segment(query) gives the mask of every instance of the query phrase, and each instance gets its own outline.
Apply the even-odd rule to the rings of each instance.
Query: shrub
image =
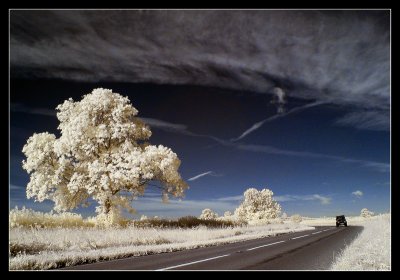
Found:
[[[213,211],[210,209],[207,208],[203,210],[200,216],[200,219],[207,220],[216,220],[214,219],[218,218],[218,214]]]
[[[138,221],[134,221],[133,224],[134,226],[142,228],[150,227],[161,228],[192,228],[201,226],[205,226],[209,228],[219,228],[232,227],[240,224],[231,221],[209,220],[200,219],[196,217],[192,216],[179,217],[181,218],[176,220],[158,219],[150,219]]]
[[[224,212],[224,217],[231,217],[232,215],[233,214],[229,211],[225,211],[227,212]]]
[[[361,211],[360,216],[366,218],[372,217],[374,214],[375,213],[370,211],[366,208],[363,208]]]
[[[302,221],[302,217],[298,214],[293,215],[291,217],[291,221],[295,223],[300,223]]]

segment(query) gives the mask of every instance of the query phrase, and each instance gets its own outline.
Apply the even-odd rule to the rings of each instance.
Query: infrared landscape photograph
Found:
[[[391,9],[374,10],[218,9],[9,9],[9,270],[48,270],[211,271],[391,271]]]

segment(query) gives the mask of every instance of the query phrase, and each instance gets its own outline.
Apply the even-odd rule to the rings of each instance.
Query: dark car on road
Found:
[[[347,223],[346,219],[344,215],[339,215],[341,216],[336,216],[336,227],[340,227],[338,226],[342,224],[346,227],[347,227]]]

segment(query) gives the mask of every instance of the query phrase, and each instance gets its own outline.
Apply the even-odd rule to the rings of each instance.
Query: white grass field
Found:
[[[363,271],[368,270],[391,270],[391,258],[390,260],[391,252],[391,218],[390,214],[385,214],[365,219],[362,223],[364,229],[355,241],[347,247],[341,254],[331,268],[333,270],[359,270]]]
[[[313,218],[303,217],[301,223],[293,223],[289,219],[282,223],[254,226],[239,226],[224,228],[208,228],[201,226],[189,229],[167,228],[141,228],[132,226],[113,228],[97,228],[93,219],[83,219],[80,215],[68,213],[56,214],[35,212],[28,209],[10,211],[9,219],[9,244],[10,248],[9,263],[9,270],[38,270],[56,268],[98,261],[115,259],[124,257],[146,255],[236,242],[291,232],[298,232],[311,229],[315,226],[327,225],[335,226],[335,217]],[[390,253],[391,232],[390,223],[390,213],[369,218],[353,217],[346,217],[349,225],[362,225],[364,229],[354,242],[350,244],[338,257],[336,262],[332,265],[331,270],[391,270]]]
[[[216,229],[212,229],[202,226],[191,229],[143,228],[132,227],[103,229],[94,227],[54,227],[56,223],[49,215],[47,224],[54,226],[45,228],[20,226],[10,227],[10,249],[9,266],[10,270],[48,269],[104,260],[108,260],[125,257],[175,251],[248,240],[290,232],[298,232],[313,229],[313,227],[297,224],[272,224],[261,226],[247,226]],[[64,218],[58,219],[61,223],[67,223]],[[83,224],[78,220],[78,225]]]

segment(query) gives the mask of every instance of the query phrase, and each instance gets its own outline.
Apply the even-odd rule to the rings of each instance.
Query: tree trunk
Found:
[[[105,202],[104,207],[105,214],[108,214],[110,212],[111,206],[111,201],[108,197]]]

